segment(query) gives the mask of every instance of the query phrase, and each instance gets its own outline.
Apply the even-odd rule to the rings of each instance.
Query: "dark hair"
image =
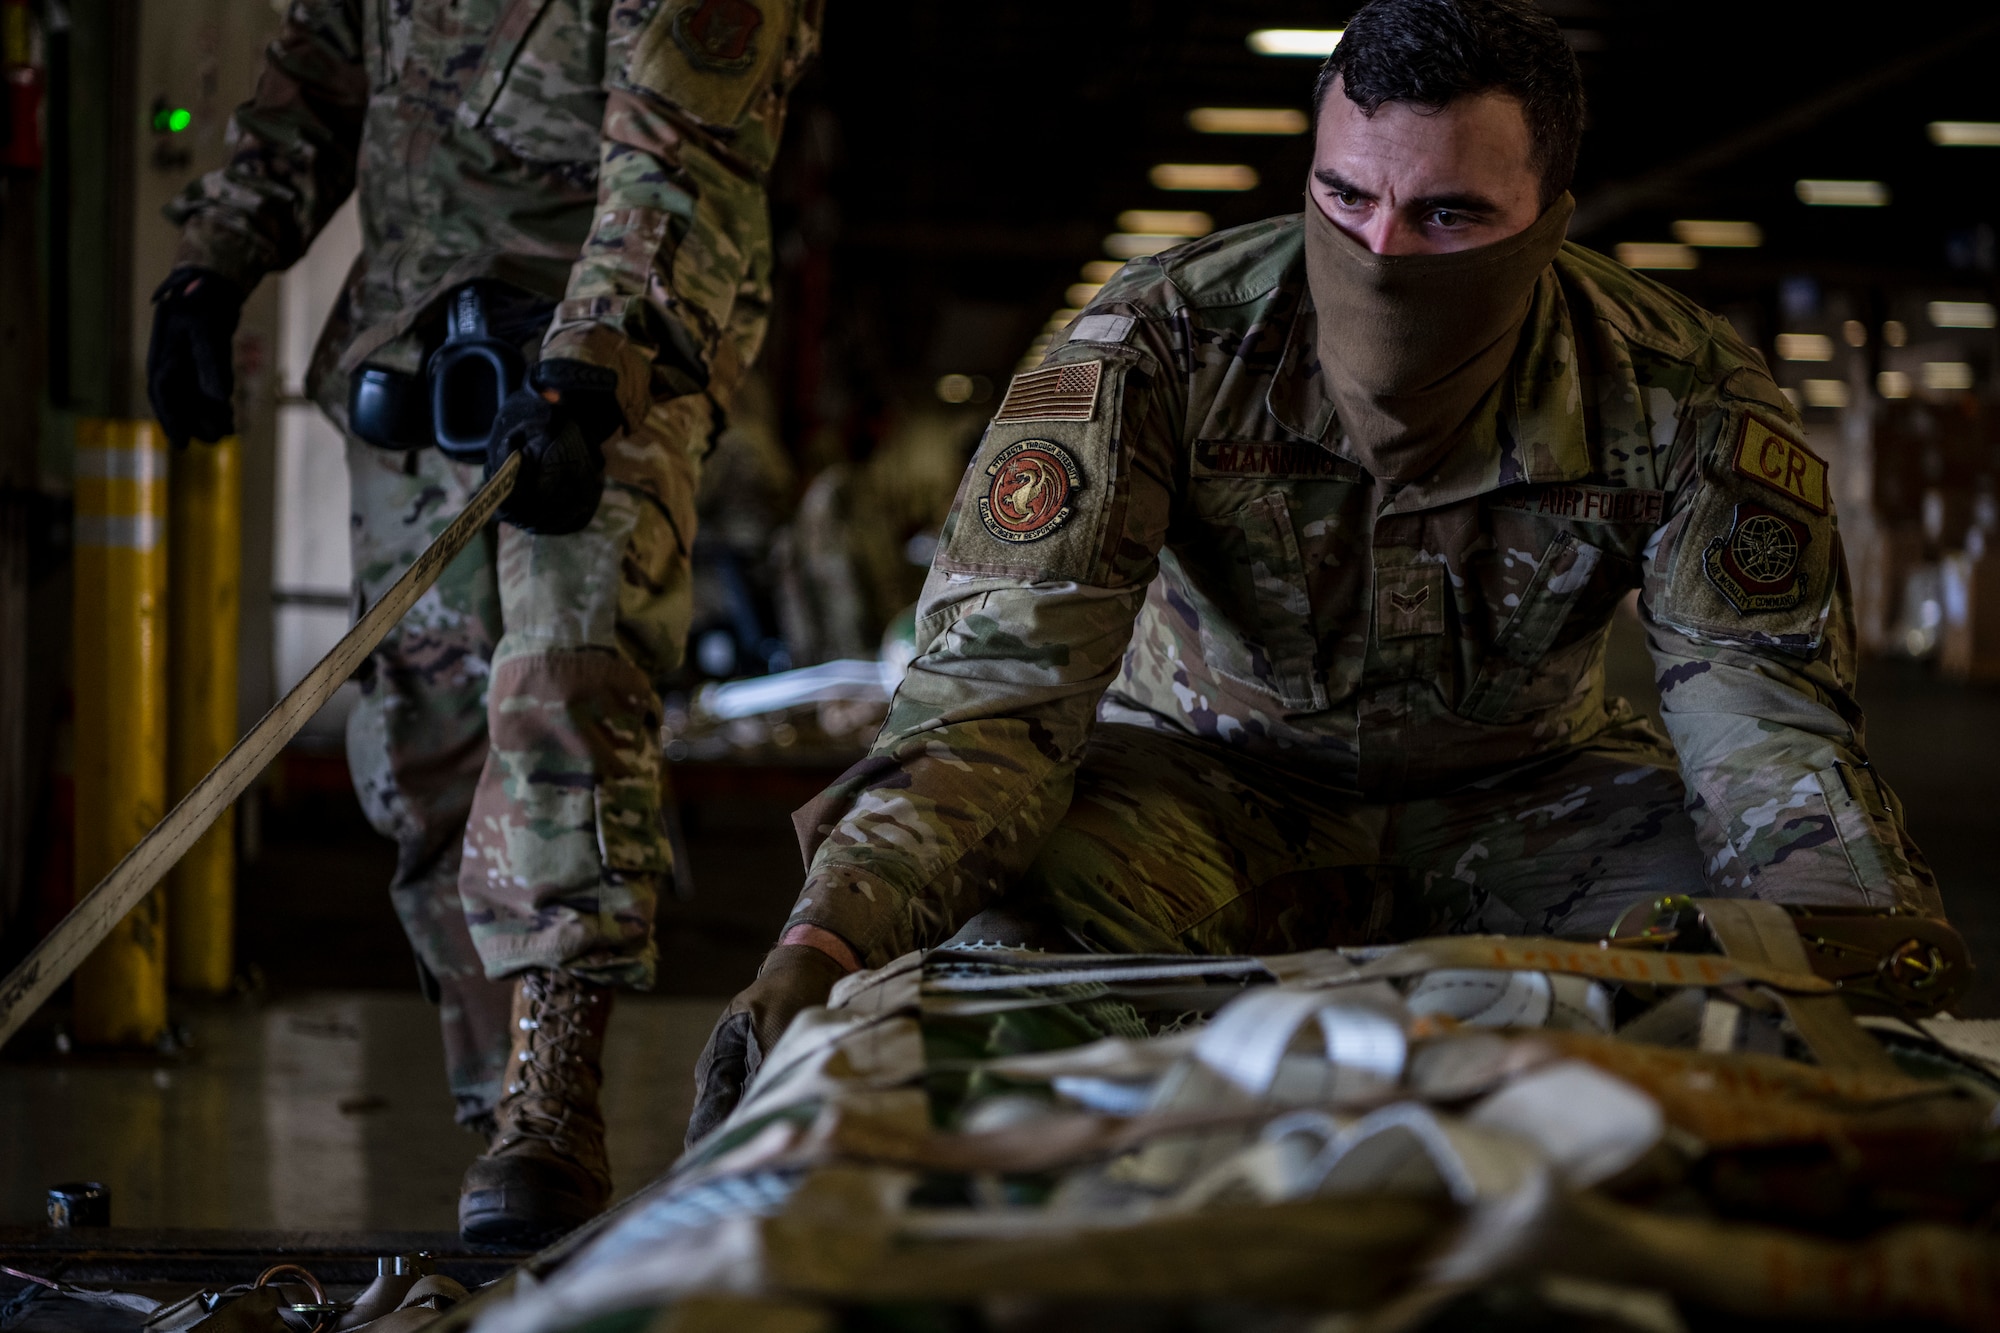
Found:
[[[1459,97],[1490,91],[1507,93],[1522,103],[1531,136],[1531,161],[1541,175],[1541,202],[1544,209],[1571,185],[1585,118],[1585,101],[1578,62],[1555,21],[1523,0],[1370,0],[1353,18],[1319,74],[1313,97],[1315,115],[1338,78],[1347,97],[1371,117],[1387,101],[1437,110]]]

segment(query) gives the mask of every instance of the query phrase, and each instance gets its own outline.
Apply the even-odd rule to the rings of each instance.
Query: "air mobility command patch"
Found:
[[[1800,605],[1807,595],[1806,581],[1800,570],[1810,534],[1804,526],[1755,502],[1742,501],[1736,507],[1733,525],[1726,535],[1712,539],[1702,554],[1702,567],[1709,582],[1740,615],[1788,611]]]
[[[673,37],[693,65],[700,69],[717,72],[734,72],[749,68],[756,61],[755,36],[764,19],[758,8],[748,0],[701,0],[698,4],[681,10],[672,17]]]
[[[1731,464],[1736,474],[1778,491],[1821,516],[1831,511],[1827,463],[1800,442],[1771,427],[1752,414],[1745,413]]]
[[[1037,421],[1090,421],[1094,415],[1104,363],[1100,360],[1055,365],[1016,376],[993,420],[994,424]]]
[[[1058,444],[1044,439],[1026,439],[1006,446],[983,471],[990,479],[985,493],[976,501],[985,527],[996,539],[1012,543],[1034,542],[1052,534],[1071,517],[1071,497],[1084,483],[1074,456]]]

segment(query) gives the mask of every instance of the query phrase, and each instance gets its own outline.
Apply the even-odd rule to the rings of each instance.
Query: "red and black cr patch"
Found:
[[[1805,548],[1811,535],[1804,525],[1759,504],[1747,501],[1737,504],[1729,534],[1712,539],[1701,557],[1706,578],[1740,615],[1792,610],[1805,599],[1807,591],[1801,569]]]
[[[1003,541],[1016,543],[1033,542],[1054,533],[1072,514],[1071,498],[1084,483],[1077,463],[1067,450],[1049,440],[1029,439],[1016,442],[1001,450],[984,470],[990,479],[987,491],[978,501],[979,513],[990,534]]]

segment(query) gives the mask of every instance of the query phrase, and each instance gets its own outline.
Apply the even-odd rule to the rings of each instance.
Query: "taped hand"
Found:
[[[528,384],[507,399],[495,421],[489,445],[486,475],[491,476],[511,454],[522,454],[521,471],[511,493],[498,509],[501,519],[527,531],[544,535],[572,534],[587,526],[596,512],[604,487],[603,444],[625,425],[617,399],[615,372],[579,361],[544,360],[531,369]]]
[[[690,1147],[722,1123],[740,1101],[745,1088],[798,1012],[825,1003],[836,983],[849,969],[815,946],[796,944],[780,944],[766,956],[755,982],[733,999],[714,1029],[696,1065],[696,1097],[685,1140]]]
[[[244,295],[232,282],[213,272],[192,266],[175,269],[153,294],[155,310],[147,361],[148,395],[156,417],[173,447],[185,447],[192,438],[214,443],[235,432],[233,401],[233,336],[238,324]]]

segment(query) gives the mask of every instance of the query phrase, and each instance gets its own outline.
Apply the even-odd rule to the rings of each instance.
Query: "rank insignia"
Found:
[[[1772,428],[1753,415],[1745,414],[1732,460],[1732,469],[1739,475],[1777,491],[1823,516],[1831,511],[1827,463],[1801,443]]]
[[[1800,524],[1766,507],[1747,501],[1737,505],[1730,533],[1710,541],[1701,558],[1707,579],[1740,615],[1791,610],[1803,601],[1807,592],[1801,571],[1802,556],[1811,534]]]
[[[672,20],[672,32],[675,40],[697,68],[718,72],[734,72],[749,68],[757,60],[753,37],[764,21],[761,11],[749,0],[700,0],[675,15]]]
[[[987,491],[978,501],[978,509],[985,526],[995,538],[1012,544],[1042,540],[1063,525],[1072,514],[1071,497],[1084,484],[1077,463],[1066,449],[1048,440],[1028,439],[1006,446],[984,470],[990,479]]]

